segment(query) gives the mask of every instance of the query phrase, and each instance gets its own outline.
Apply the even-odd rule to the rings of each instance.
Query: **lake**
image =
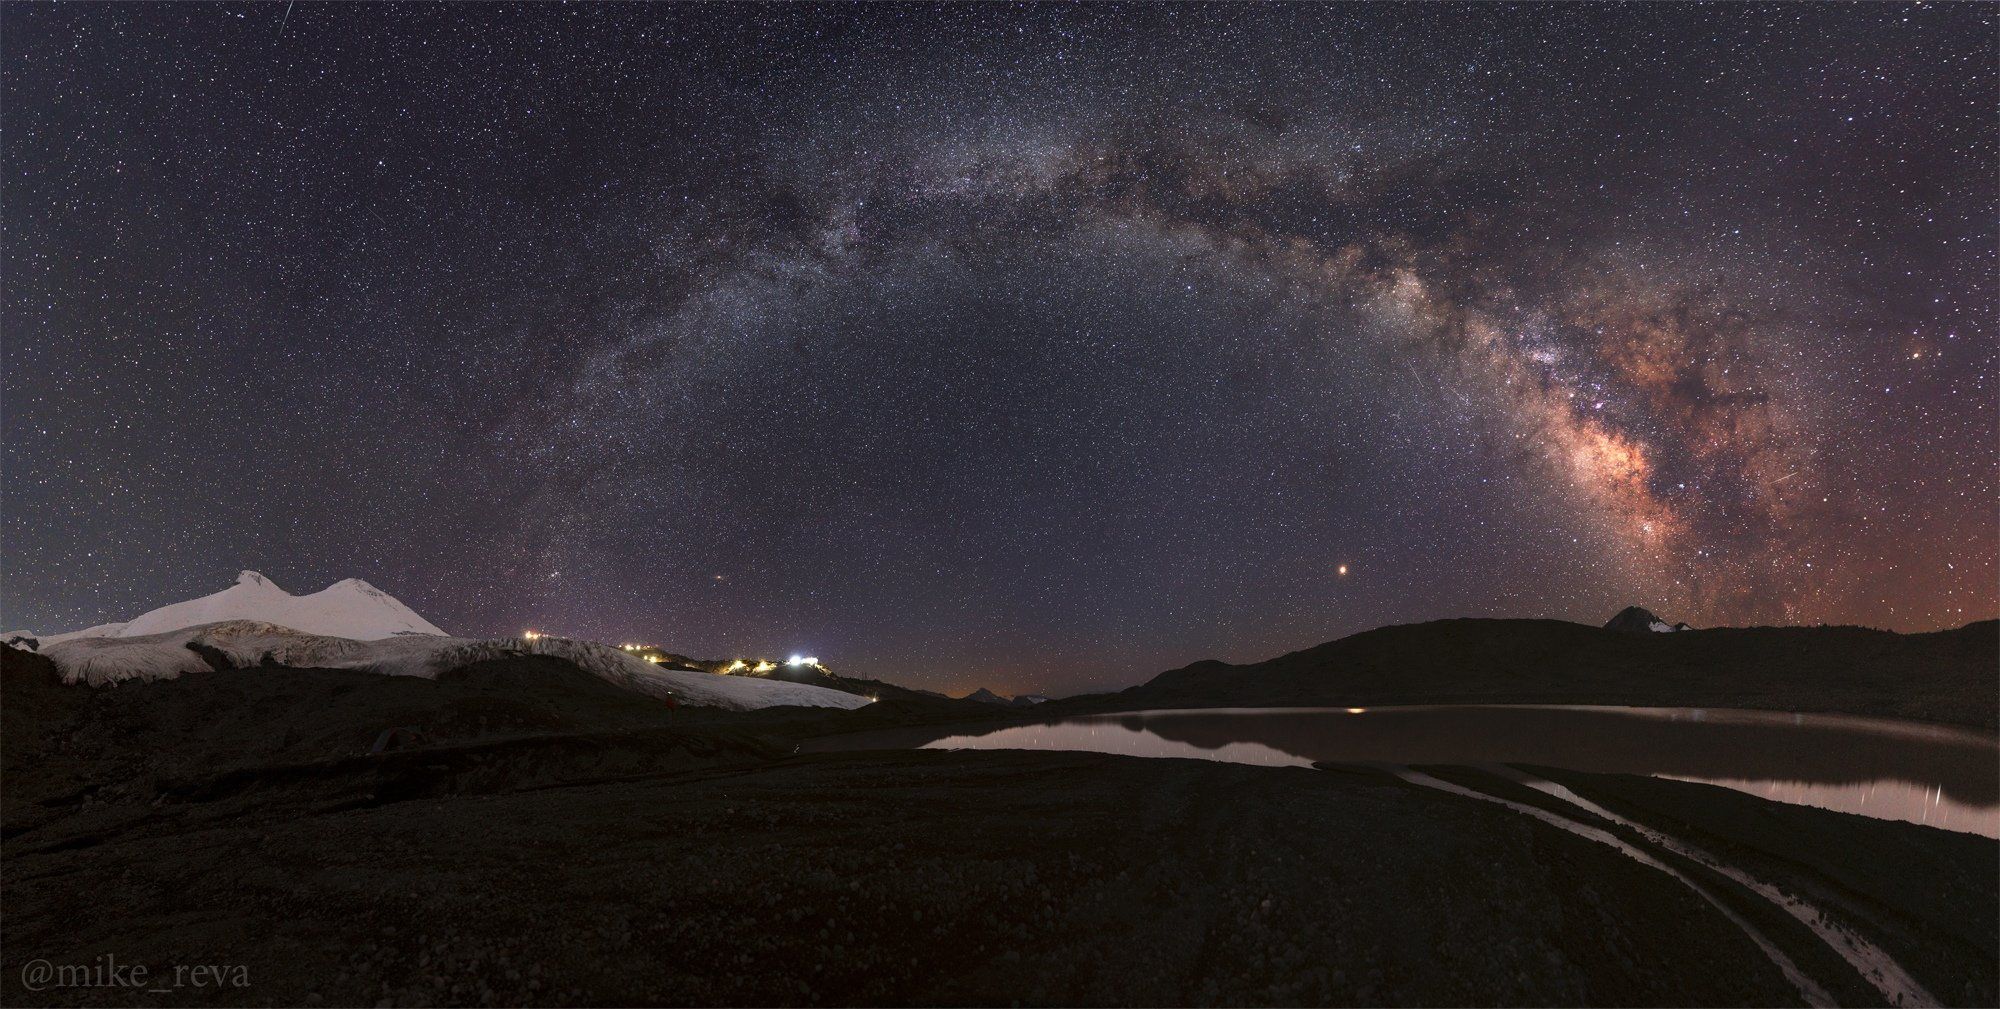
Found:
[[[1773,800],[2000,837],[2000,738],[1977,730],[1854,716],[1719,709],[1512,705],[1455,705],[1357,708],[1206,709],[1079,716],[1036,724],[864,733],[820,741],[813,749],[903,748],[1075,750],[1153,757],[1181,757],[1278,766],[1309,766],[1316,762],[1411,765],[1512,763],[1592,772],[1641,774],[1721,785]]]

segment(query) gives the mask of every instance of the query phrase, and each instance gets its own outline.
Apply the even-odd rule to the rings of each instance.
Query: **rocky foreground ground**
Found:
[[[1498,806],[1421,789],[1368,769],[1265,768],[1080,754],[896,752],[794,755],[790,740],[825,725],[770,716],[664,715],[614,694],[541,688],[553,670],[490,668],[441,684],[289,670],[248,671],[84,694],[45,683],[29,662],[9,657],[1,1000],[10,1005],[527,1004],[946,1005],[1401,1004],[1798,1005],[1797,991],[1723,914],[1656,869]],[[1567,774],[1563,782],[1639,821],[1668,827],[1817,901],[1885,946],[1943,1002],[1994,1003],[2000,845],[1978,837],[1772,804],[1709,786]],[[1797,925],[1729,895],[1844,1005],[1880,1002],[1873,989]],[[32,985],[34,964],[94,965],[146,965],[150,984]],[[382,726],[420,721],[422,738],[369,753]],[[1433,769],[1475,784],[1486,771]]]

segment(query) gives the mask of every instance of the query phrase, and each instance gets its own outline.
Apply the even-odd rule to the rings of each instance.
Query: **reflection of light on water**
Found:
[[[1857,732],[1873,736],[1985,746],[1994,745],[1994,734],[1967,727],[1935,724],[1880,717],[1831,713],[1777,712],[1749,709],[1723,709],[1589,705],[1522,704],[1518,705],[1418,705],[1393,707],[1385,710],[1417,712],[1482,709],[1496,711],[1596,712],[1646,720],[1760,727],[1783,723],[1802,728],[1821,728]],[[1274,709],[1236,709],[1269,711]]]
[[[1848,784],[1833,784],[1783,780],[1718,778],[1663,774],[1659,777],[1726,787],[1774,801],[1901,821],[2000,838],[2000,806],[1983,806],[1945,798],[1942,786],[1885,780]]]
[[[1232,742],[1214,750],[1163,738],[1149,731],[1129,729],[1113,721],[1012,727],[985,734],[948,736],[921,745],[925,749],[1017,749],[1082,751],[1146,757],[1176,757],[1268,766],[1310,766],[1311,761],[1257,742]]]

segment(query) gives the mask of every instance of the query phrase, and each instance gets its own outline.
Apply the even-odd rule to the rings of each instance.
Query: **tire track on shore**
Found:
[[[1625,826],[1659,847],[1713,870],[1788,913],[1806,926],[1884,996],[1889,1005],[1913,1009],[1941,1006],[1940,1002],[1882,948],[1847,927],[1836,923],[1819,907],[1757,879],[1700,848],[1615,813],[1583,797],[1567,787],[1514,768],[1502,768],[1501,773],[1512,780],[1577,807],[1608,822]]]
[[[1679,870],[1605,830],[1538,808],[1448,782],[1405,766],[1389,768],[1396,777],[1410,784],[1476,800],[1498,804],[1567,832],[1616,849],[1635,860],[1667,874],[1680,881],[1725,916],[1759,947],[1810,1006],[1822,1009],[1838,1005],[1831,995],[1804,973],[1788,955],[1752,923],[1727,905],[1708,889]]]

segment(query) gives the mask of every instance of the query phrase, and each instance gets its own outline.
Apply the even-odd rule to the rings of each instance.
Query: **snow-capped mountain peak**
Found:
[[[41,637],[25,631],[6,634],[9,645],[36,648],[54,662],[65,683],[99,684],[129,680],[173,679],[191,673],[269,665],[319,669],[336,668],[429,678],[484,661],[531,654],[553,657],[621,687],[690,705],[742,710],[776,706],[855,708],[872,703],[872,698],[820,686],[667,668],[607,644],[553,637],[479,640],[451,637],[387,593],[358,578],[347,578],[309,595],[293,596],[257,571],[244,570],[231,586],[215,593],[152,610],[127,623],[104,624],[69,634]]]
[[[294,596],[256,570],[240,571],[233,585],[216,593],[154,609],[126,623],[101,625],[76,633],[45,637],[43,645],[79,637],[133,637],[160,633],[222,621],[247,620],[272,624],[312,634],[363,640],[374,640],[408,634],[445,636],[445,632],[390,595],[358,578],[348,578],[310,595]]]

